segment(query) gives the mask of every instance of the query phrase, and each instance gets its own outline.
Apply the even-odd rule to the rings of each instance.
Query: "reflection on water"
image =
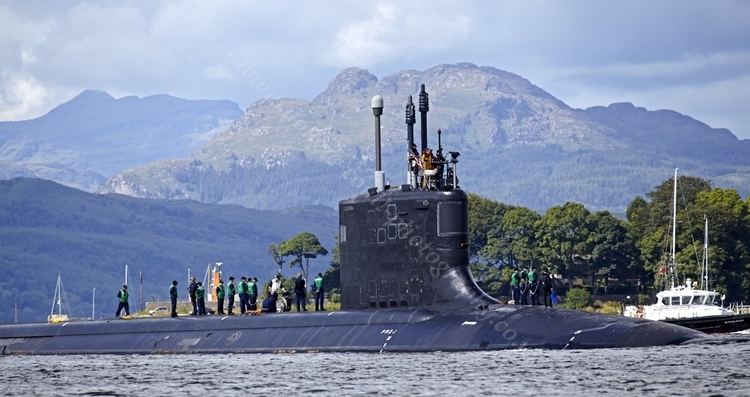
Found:
[[[561,351],[543,350],[522,350],[457,353],[377,354],[343,353],[183,355],[105,355],[1,357],[3,395],[202,395],[207,396],[302,394],[341,395],[364,394],[395,395],[509,395],[519,396],[572,395],[607,393],[611,395],[750,395],[750,339],[746,336],[726,336],[710,342],[671,347]]]

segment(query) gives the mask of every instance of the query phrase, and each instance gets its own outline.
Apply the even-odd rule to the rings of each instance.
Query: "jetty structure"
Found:
[[[53,323],[0,325],[0,354],[87,354],[273,352],[416,352],[496,350],[522,348],[583,349],[672,345],[708,337],[700,332],[668,323],[535,306],[503,305],[477,287],[469,269],[467,193],[460,188],[457,169],[459,152],[444,154],[440,135],[436,153],[431,153],[427,140],[428,93],[421,84],[418,103],[420,115],[420,149],[414,143],[415,105],[409,96],[406,107],[407,136],[405,142],[406,182],[397,186],[387,184],[381,162],[380,137],[380,118],[383,114],[383,98],[373,97],[375,156],[374,186],[361,195],[341,201],[339,207],[342,310],[329,312],[266,314],[250,316],[211,316],[120,320],[74,321]]]

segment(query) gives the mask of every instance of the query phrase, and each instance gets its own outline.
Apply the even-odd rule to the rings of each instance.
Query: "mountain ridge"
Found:
[[[109,194],[94,194],[39,179],[16,178],[0,182],[0,240],[4,242],[0,258],[0,322],[11,322],[10,311],[4,311],[17,295],[21,321],[42,321],[48,313],[58,271],[62,274],[73,315],[90,314],[91,287],[98,288],[97,311],[111,317],[117,304],[113,297],[121,284],[124,265],[128,263],[132,282],[136,283],[138,273],[143,271],[145,298],[167,300],[168,285],[173,279],[180,280],[181,295],[186,287],[183,283],[188,268],[201,278],[208,262],[223,262],[224,275],[246,276],[251,275],[263,280],[275,275],[277,267],[267,250],[268,245],[281,242],[302,231],[314,232],[326,247],[331,248],[337,227],[335,211],[331,208],[311,206],[280,211],[264,211],[229,205],[218,206],[189,201],[164,201]],[[328,268],[328,256],[311,261],[311,269],[317,272]],[[294,275],[297,270],[284,267],[284,274]],[[133,298],[131,308],[138,307]]]
[[[238,105],[230,101],[188,100],[162,94],[141,97],[131,96],[115,98],[103,90],[84,90],[72,99],[54,108],[44,115],[35,119],[0,123],[0,178],[10,178],[19,176],[40,177],[91,191],[99,189],[109,176],[141,164],[167,157],[187,156],[213,134],[242,113]]]
[[[431,98],[428,125],[431,146],[435,144],[435,129],[442,128],[445,148],[462,152],[460,167],[463,187],[497,200],[541,210],[564,201],[579,201],[593,209],[609,209],[622,214],[629,199],[650,189],[676,166],[696,175],[712,178],[720,185],[736,188],[746,196],[750,180],[750,141],[740,141],[726,129],[712,129],[705,124],[674,111],[645,109],[624,103],[575,110],[521,76],[492,67],[464,63],[452,65],[440,65],[420,71],[404,70],[379,78],[363,68],[346,68],[331,80],[325,90],[311,100],[288,98],[268,99],[254,103],[230,127],[211,138],[201,149],[188,158],[142,166],[115,176],[108,181],[107,191],[161,198],[189,198],[218,203],[233,203],[263,209],[314,203],[334,206],[339,199],[364,191],[370,184],[373,159],[370,100],[375,93],[385,98],[382,141],[385,169],[393,185],[404,179],[405,135],[403,108],[408,95],[417,96],[419,84],[425,83]]]

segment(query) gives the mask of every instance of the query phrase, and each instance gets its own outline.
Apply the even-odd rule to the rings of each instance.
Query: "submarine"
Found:
[[[250,316],[219,316],[85,321],[0,325],[0,355],[214,353],[337,352],[414,352],[495,350],[527,348],[564,349],[617,348],[672,345],[709,337],[701,332],[667,323],[537,306],[504,305],[478,288],[469,268],[468,223],[468,197],[460,187],[457,171],[459,152],[443,155],[439,130],[437,154],[426,159],[421,154],[428,151],[427,132],[428,95],[422,83],[419,94],[421,152],[413,141],[417,110],[410,95],[406,105],[406,183],[399,186],[386,185],[381,163],[380,118],[383,113],[383,100],[379,95],[372,98],[375,138],[375,185],[362,194],[339,202],[339,231],[342,311],[266,314]]]

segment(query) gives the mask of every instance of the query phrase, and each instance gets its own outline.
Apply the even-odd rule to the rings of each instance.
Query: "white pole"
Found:
[[[15,323],[18,323],[18,314],[17,299],[17,295],[14,295],[14,311]]]
[[[671,262],[671,287],[674,288],[675,287],[676,269],[675,256],[676,258],[676,217],[677,195],[677,174],[678,168],[675,168],[674,177],[673,202],[673,214],[672,237]]]
[[[61,276],[59,273],[58,278],[58,283],[57,288],[58,294],[58,298],[57,302],[58,306],[58,315],[62,316],[61,315],[61,296],[62,292],[61,283]]]
[[[124,284],[127,285],[128,285],[128,266],[126,263],[125,268],[125,279]]]
[[[708,277],[708,267],[709,259],[708,236],[708,222],[707,217],[708,216],[704,215],[705,221],[704,247],[704,271],[702,283],[702,289],[709,290]]]
[[[211,272],[211,264],[210,262],[207,266],[206,273],[205,273],[203,282],[204,290],[209,292],[207,296],[204,291],[204,298],[206,302],[212,302],[212,297],[210,291],[211,291],[211,279],[212,281]]]
[[[145,309],[144,303],[143,288],[143,275],[142,271],[140,272],[139,273],[139,278],[140,298],[140,303],[141,309],[139,310],[144,311]]]
[[[92,320],[95,320],[95,307],[96,301],[95,303],[96,293],[96,287],[94,287],[92,293]]]

